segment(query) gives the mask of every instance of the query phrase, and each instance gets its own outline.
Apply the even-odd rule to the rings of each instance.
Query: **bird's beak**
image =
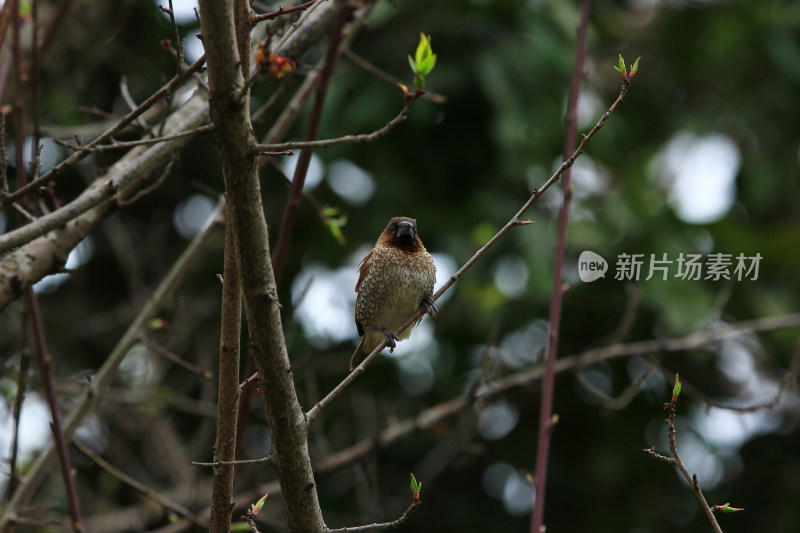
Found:
[[[414,226],[411,222],[403,221],[398,224],[397,234],[397,238],[400,238],[404,236],[407,236],[412,239],[415,237],[415,230]]]

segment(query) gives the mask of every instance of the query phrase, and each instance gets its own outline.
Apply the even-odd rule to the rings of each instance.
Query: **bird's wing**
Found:
[[[370,260],[375,250],[374,247],[362,260],[359,265],[359,277],[355,287],[355,292],[359,292],[361,284],[364,279],[367,275],[369,271],[370,266]]]

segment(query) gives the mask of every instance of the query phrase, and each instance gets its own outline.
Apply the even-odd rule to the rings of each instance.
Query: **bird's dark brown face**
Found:
[[[417,233],[416,224],[416,220],[406,217],[398,217],[391,219],[381,238],[382,241],[389,245],[398,247],[402,249],[412,251],[423,247]]]
[[[412,222],[404,220],[390,226],[390,232],[393,232],[396,242],[405,242],[413,241],[416,236],[416,227]]]

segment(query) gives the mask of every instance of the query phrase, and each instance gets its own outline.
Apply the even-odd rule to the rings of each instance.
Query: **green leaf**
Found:
[[[410,474],[411,480],[410,486],[412,495],[413,496],[419,493],[421,488],[421,483],[418,483],[413,474],[413,473]]]
[[[336,240],[338,244],[343,245],[347,242],[341,230],[341,226],[337,224],[328,224],[329,229],[332,235]]]
[[[428,56],[419,67],[419,73],[424,76],[430,73],[433,69],[435,65],[436,61],[436,56],[437,55],[433,54]]]
[[[725,513],[733,513],[743,511],[745,510],[742,508],[733,508],[726,504],[721,510]]]
[[[425,85],[424,77],[432,71],[436,63],[436,56],[433,52],[431,46],[431,38],[422,33],[420,35],[420,41],[415,52],[415,57],[408,56],[410,66],[415,75],[414,82],[416,88],[423,89]]]
[[[266,499],[268,497],[268,493],[267,493],[259,499],[256,503],[253,508],[258,512],[262,509]]]
[[[679,380],[679,376],[680,375],[676,374],[675,382],[672,395],[673,395],[673,401],[676,401],[681,391],[681,384]]]
[[[426,37],[424,33],[420,33],[420,41],[418,46],[416,52],[415,58],[417,67],[422,63],[426,56],[430,54],[430,41],[429,37]]]
[[[632,73],[638,71],[639,59],[640,61],[641,57],[640,55],[636,60],[631,69],[631,71]]]
[[[619,58],[619,67],[618,71],[622,73],[626,73],[627,72],[625,63],[623,58],[620,53]]]

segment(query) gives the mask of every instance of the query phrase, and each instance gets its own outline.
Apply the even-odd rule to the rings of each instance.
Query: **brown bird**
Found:
[[[395,216],[381,234],[375,246],[362,260],[359,267],[359,278],[355,288],[357,295],[355,311],[355,321],[359,335],[362,339],[350,362],[350,371],[354,369],[385,339],[391,353],[396,345],[396,341],[407,338],[419,320],[397,336],[393,333],[422,305],[430,316],[435,317],[438,311],[432,298],[436,274],[436,269],[432,256],[428,253],[418,235],[415,219]]]

